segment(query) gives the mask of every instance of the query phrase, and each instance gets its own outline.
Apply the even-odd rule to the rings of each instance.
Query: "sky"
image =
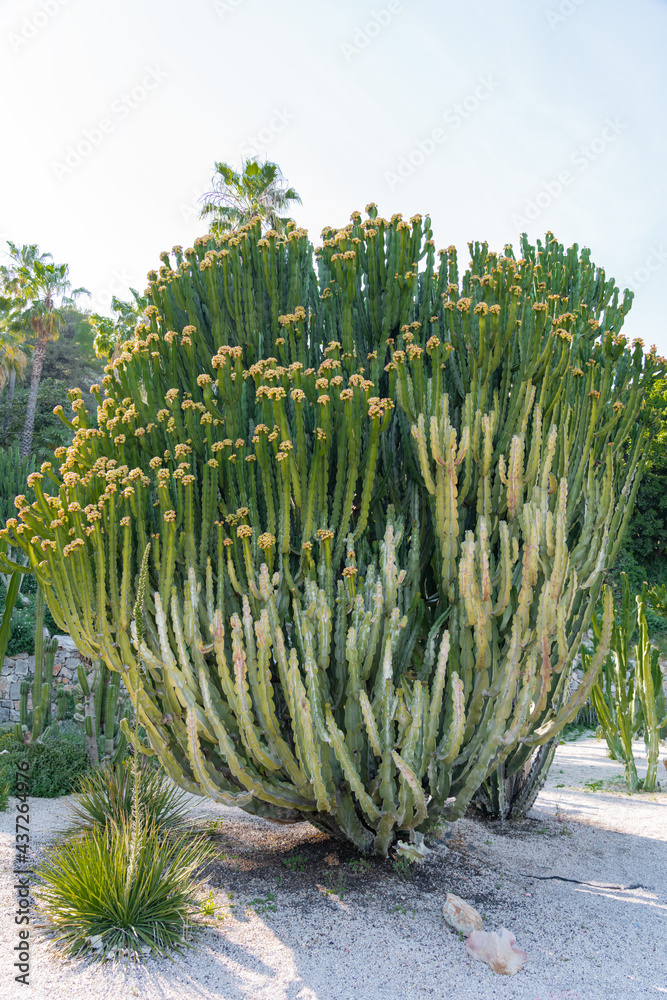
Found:
[[[6,239],[38,245],[69,266],[72,284],[92,292],[81,304],[108,313],[112,294],[129,298],[128,287],[145,288],[147,271],[159,265],[159,252],[178,244],[188,246],[207,229],[198,218],[200,196],[210,189],[214,160],[238,166],[245,155],[276,161],[304,201],[292,213],[317,244],[324,225],[345,226],[352,212],[375,200],[382,215],[430,214],[437,248],[455,244],[466,261],[469,241],[486,240],[498,251],[525,230],[533,241],[551,229],[562,243],[591,247],[594,261],[636,296],[625,330],[667,355],[664,293],[667,280],[667,104],[667,0],[385,0],[186,0],[0,0],[0,79],[3,93],[0,168],[0,260]]]

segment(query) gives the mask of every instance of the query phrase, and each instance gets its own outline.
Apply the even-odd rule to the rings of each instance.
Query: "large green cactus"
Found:
[[[460,278],[453,248],[436,255],[427,218],[381,220],[371,205],[368,219],[325,234],[315,253],[302,230],[262,236],[259,224],[164,255],[162,268],[151,276],[145,322],[106,370],[95,428],[74,392],[74,440],[57,475],[48,464],[31,479],[37,499],[8,524],[6,539],[27,552],[54,614],[84,653],[123,675],[153,750],[180,786],[282,821],[302,818],[382,854],[397,840],[416,855],[430,823],[462,814],[476,789],[499,767],[518,774],[537,747],[553,739],[584,703],[607,651],[612,618],[611,594],[601,586],[625,531],[651,429],[642,394],[663,360],[627,347],[619,330],[630,304],[576,246],[567,252],[550,236],[535,248],[523,240],[521,260],[474,244],[470,269]],[[602,642],[575,696],[568,696],[568,673],[596,602],[603,595]]]

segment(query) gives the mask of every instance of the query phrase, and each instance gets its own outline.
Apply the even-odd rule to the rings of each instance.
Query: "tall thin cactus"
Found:
[[[620,331],[630,303],[577,246],[566,251],[549,233],[545,242],[493,254],[484,243],[471,246],[472,265],[461,276],[453,247],[436,254],[428,218],[384,220],[372,205],[342,230],[325,230],[323,245],[314,251],[302,229],[262,235],[258,222],[228,236],[198,240],[192,249],[176,248],[150,276],[146,320],[106,370],[94,427],[76,390],[73,445],[58,451],[59,475],[47,464],[31,479],[37,499],[8,524],[6,538],[26,551],[54,613],[84,653],[123,676],[153,751],[180,786],[276,820],[303,818],[380,855],[398,843],[418,855],[423,836],[440,817],[459,817],[476,791],[500,766],[507,777],[521,772],[537,749],[553,740],[586,701],[608,649],[613,613],[611,594],[602,584],[625,533],[653,426],[642,396],[663,360],[628,346]],[[575,695],[568,685],[572,662],[599,598],[603,604],[600,644]],[[145,750],[126,723],[123,732]]]
[[[592,702],[612,758],[624,764],[626,785],[630,792],[636,791],[640,786],[632,742],[641,731],[647,754],[647,773],[642,784],[645,791],[654,791],[659,757],[661,729],[667,725],[667,712],[659,661],[659,650],[650,644],[645,612],[648,586],[644,584],[641,592],[633,597],[626,574],[622,573],[622,601],[612,632],[610,651],[604,662],[602,671],[592,690]],[[590,660],[600,642],[600,627],[594,616],[593,621],[594,642],[593,653],[584,652],[581,657],[585,663]],[[637,638],[633,647],[629,646],[633,637]]]
[[[40,739],[51,723],[51,713],[54,661],[59,644],[57,637],[50,637],[44,628],[45,602],[43,590],[38,586],[35,602],[35,664],[32,691],[33,717],[31,739],[36,740]]]
[[[59,724],[65,720],[67,712],[67,691],[62,681],[58,686],[56,697],[57,711],[57,720]]]
[[[98,739],[104,737],[104,758],[116,761],[124,754],[127,743],[121,724],[123,719],[129,718],[129,710],[120,702],[121,686],[121,675],[116,672],[110,672],[103,660],[96,658],[89,672],[83,663],[78,664],[77,672],[79,687],[81,691],[81,701],[77,704],[74,719],[82,725],[86,750],[92,764],[99,763]]]
[[[30,692],[30,684],[25,680],[20,682],[19,693],[20,697],[19,702],[19,714],[20,726],[27,728],[28,720],[28,696]]]

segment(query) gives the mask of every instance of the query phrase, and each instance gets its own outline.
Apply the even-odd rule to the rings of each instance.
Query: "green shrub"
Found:
[[[8,782],[6,778],[0,775],[0,811],[6,811],[9,799]]]
[[[645,608],[645,616],[650,636],[667,636],[667,619],[649,608]]]
[[[36,871],[41,886],[36,892],[55,937],[73,956],[92,952],[95,958],[102,959],[109,955],[139,958],[152,952],[163,954],[172,949],[182,950],[199,927],[191,922],[197,888],[196,873],[211,857],[211,847],[203,837],[192,839],[185,833],[174,839],[162,839],[156,826],[139,823],[135,842],[131,821],[93,828],[82,836],[68,838],[45,852],[45,858]]]
[[[83,775],[79,780],[79,789],[72,808],[76,817],[75,828],[88,829],[95,827],[104,827],[111,822],[119,823],[131,819],[133,803],[133,776],[132,761],[125,759],[115,764],[108,764]],[[142,818],[151,823],[162,833],[180,831],[186,821],[188,813],[183,792],[175,787],[163,771],[143,766],[138,769],[138,797]]]
[[[11,728],[7,728],[2,731],[0,735],[0,752],[7,750],[16,743],[12,724]],[[0,757],[0,766],[3,766],[3,761]]]
[[[4,763],[8,755],[9,748],[16,742],[12,732],[3,732],[0,736],[0,811],[5,811],[8,805],[9,793],[9,784],[8,777],[4,771]]]
[[[53,798],[70,793],[76,788],[81,775],[89,770],[90,764],[82,740],[58,736],[41,743],[20,744],[13,736],[7,747],[8,751],[0,760],[0,778],[7,781],[9,794],[16,795],[16,778],[18,765],[24,762],[28,763],[27,775],[30,785],[30,796],[35,797]]]
[[[34,578],[31,574],[21,584],[21,594],[29,599],[29,604],[22,604],[20,597],[13,610],[11,622],[11,633],[7,649],[6,656],[12,657],[24,652],[33,655],[35,650],[35,603],[36,583]],[[45,607],[44,624],[48,629],[51,635],[61,633],[62,629],[56,623],[48,607]],[[4,602],[6,590],[4,584],[0,579],[0,603]]]

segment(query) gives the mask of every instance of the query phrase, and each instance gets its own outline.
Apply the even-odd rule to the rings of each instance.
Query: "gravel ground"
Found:
[[[604,743],[588,737],[559,747],[548,781],[529,819],[511,830],[469,819],[456,822],[451,839],[432,853],[426,863],[403,874],[389,861],[362,861],[357,854],[305,824],[278,826],[201,799],[192,799],[197,824],[208,824],[219,853],[205,885],[220,908],[202,935],[200,949],[174,961],[151,960],[144,966],[94,966],[64,959],[40,930],[31,933],[31,985],[19,991],[13,980],[16,895],[11,874],[15,802],[0,817],[0,955],[0,996],[63,1000],[126,1000],[135,996],[147,1000],[405,1000],[433,997],[442,1000],[645,1000],[667,994],[667,800],[666,793],[626,795],[618,777],[622,770],[607,758]],[[447,890],[466,898],[485,916],[485,929],[511,928],[530,960],[513,979],[496,975],[486,966],[470,959],[459,936],[444,926],[441,910]],[[67,800],[31,800],[31,848],[36,852],[67,825]],[[551,874],[578,881],[546,880]]]

